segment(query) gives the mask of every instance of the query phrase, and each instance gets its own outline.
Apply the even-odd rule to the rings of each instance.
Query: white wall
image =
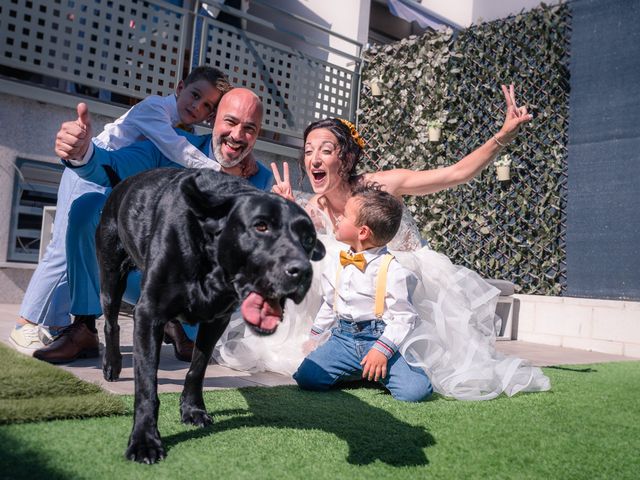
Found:
[[[478,24],[510,16],[521,12],[522,10],[527,11],[538,7],[542,2],[539,0],[458,0],[446,2],[441,0],[421,0],[421,4],[433,12],[463,27],[467,27],[472,24]],[[564,0],[548,0],[544,2],[549,5],[561,3]]]
[[[370,0],[281,0],[273,5],[290,13],[304,18],[324,27],[334,33],[339,34],[363,44],[367,42],[369,24]],[[251,4],[248,12],[288,30],[297,32],[306,38],[322,45],[326,45],[354,56],[358,54],[356,46],[349,42],[334,37],[308,26],[287,18],[278,13],[255,4]],[[251,31],[293,48],[298,49],[339,66],[352,69],[353,65],[342,56],[327,53],[319,49],[311,48],[302,41],[286,34],[276,35],[271,31],[252,27]]]
[[[458,0],[445,2],[440,0],[421,0],[420,3],[430,11],[462,27],[466,27],[471,24],[473,16],[473,8],[474,0]]]
[[[566,297],[528,295],[514,295],[521,302],[518,318],[517,339],[523,341],[599,352],[636,358],[640,358],[640,302],[620,301]]]
[[[367,42],[370,6],[371,0],[286,0],[278,3],[286,6],[287,11],[305,16],[309,12],[327,22],[332,32],[340,34],[363,44]],[[351,53],[355,53],[348,43],[333,38],[329,46]]]

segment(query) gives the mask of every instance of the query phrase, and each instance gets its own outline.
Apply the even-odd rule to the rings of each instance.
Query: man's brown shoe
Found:
[[[175,356],[179,360],[186,362],[191,362],[193,352],[194,344],[186,335],[180,322],[176,320],[171,320],[164,325],[164,343],[169,344],[173,344]]]
[[[76,322],[71,324],[63,330],[55,340],[45,347],[37,350],[33,353],[33,357],[50,363],[65,363],[70,362],[78,358],[91,358],[99,356],[99,341],[98,334],[93,332],[83,323]]]

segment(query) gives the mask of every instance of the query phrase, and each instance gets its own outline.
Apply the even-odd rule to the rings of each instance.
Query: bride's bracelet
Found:
[[[503,147],[501,148],[507,147],[507,144],[505,144],[499,141],[496,135],[495,134],[492,138],[498,146]]]

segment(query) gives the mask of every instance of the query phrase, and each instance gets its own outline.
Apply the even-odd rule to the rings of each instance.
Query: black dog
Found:
[[[135,414],[126,457],[139,462],[154,463],[166,456],[157,426],[159,403],[157,395],[157,374],[164,324],[174,318],[200,325],[190,368],[186,377],[180,403],[182,422],[199,426],[211,425],[212,421],[206,410],[202,393],[204,375],[213,347],[227,326],[231,314],[241,302],[241,312],[246,322],[256,331],[263,334],[273,334],[281,318],[285,299],[290,298],[299,304],[309,289],[312,277],[311,260],[320,260],[324,255],[324,247],[317,239],[312,221],[301,207],[274,194],[260,191],[241,179],[212,171],[162,168],[148,171],[126,179],[116,186],[106,202],[96,234],[97,251],[100,268],[101,300],[105,321],[106,348],[103,363],[103,373],[106,380],[113,381],[119,377],[122,366],[117,319],[128,272],[135,268],[142,270],[141,294],[134,312],[134,334],[133,357],[135,385]]]

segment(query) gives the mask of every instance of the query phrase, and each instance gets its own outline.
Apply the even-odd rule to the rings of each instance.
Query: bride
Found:
[[[421,282],[414,295],[414,302],[422,319],[412,333],[400,347],[400,351],[410,364],[425,369],[436,391],[445,396],[466,400],[478,400],[494,398],[503,392],[510,395],[523,391],[541,391],[550,389],[549,379],[537,368],[518,358],[505,356],[495,350],[494,315],[499,292],[471,270],[452,264],[447,257],[424,246],[415,223],[406,209],[402,225],[389,247],[399,261],[417,275]],[[346,248],[333,237],[333,230],[342,215],[353,186],[363,183],[376,183],[394,195],[426,195],[466,182],[474,177],[508,144],[515,138],[521,126],[532,118],[525,107],[516,106],[513,84],[508,88],[502,85],[507,108],[504,124],[499,132],[483,145],[453,165],[435,170],[416,171],[401,169],[355,174],[365,143],[353,125],[341,119],[327,119],[311,123],[304,132],[304,166],[314,191],[313,195],[297,194],[295,199],[290,185],[288,167],[285,163],[282,177],[273,163],[275,182],[273,191],[302,204],[315,222],[320,239],[330,253]],[[240,318],[234,318],[214,350],[214,359],[219,363],[236,369],[254,371],[271,371],[292,375],[304,357],[302,345],[309,337],[310,329],[321,302],[319,272],[332,261],[332,254],[314,265],[314,283],[302,304],[287,303],[283,321],[274,335],[267,337],[254,335]]]

